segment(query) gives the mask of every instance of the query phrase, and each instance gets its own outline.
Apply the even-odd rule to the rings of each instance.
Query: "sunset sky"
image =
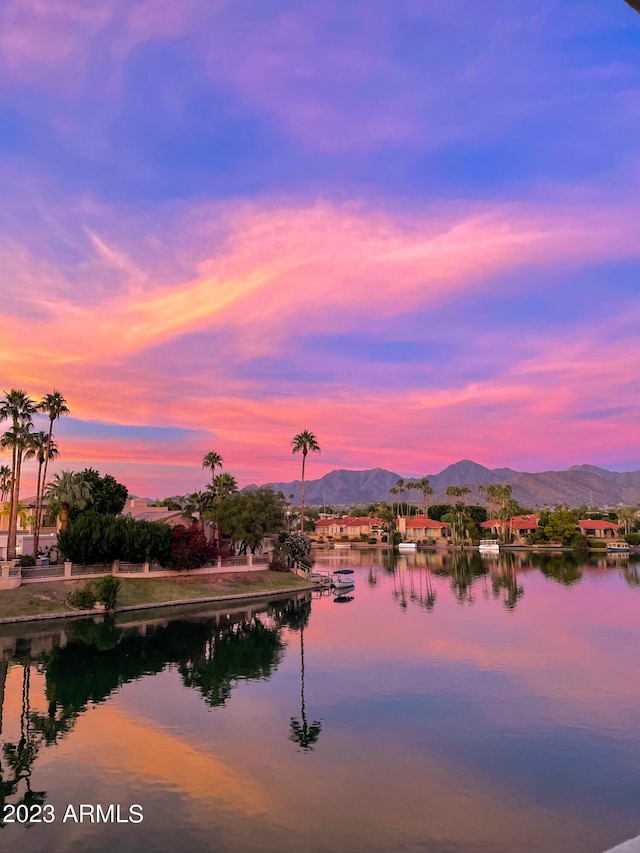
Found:
[[[640,468],[640,17],[619,0],[104,0],[0,0],[0,390],[23,388],[37,398],[56,387],[66,396],[73,414],[56,428],[63,457],[52,470],[92,467],[116,475],[133,493],[154,497],[201,488],[207,477],[200,467],[203,453],[215,449],[241,484],[298,478],[301,458],[291,455],[291,437],[304,428],[315,432],[323,451],[309,467],[309,478],[336,468],[385,467],[402,474],[433,474],[458,459],[535,471],[588,462],[622,470]]]

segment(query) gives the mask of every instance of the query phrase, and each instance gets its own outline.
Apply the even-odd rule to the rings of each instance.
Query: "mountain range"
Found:
[[[472,490],[466,502],[481,502],[484,496],[476,491],[478,486],[498,483],[511,485],[513,497],[524,507],[539,508],[565,503],[576,508],[583,504],[601,507],[640,503],[640,471],[621,473],[586,464],[573,466],[565,470],[534,473],[519,472],[509,468],[491,469],[470,460],[462,460],[447,467],[438,474],[428,475],[434,494],[428,501],[434,503],[448,501],[445,492],[448,486],[468,486]],[[309,506],[321,507],[325,505],[345,507],[392,500],[389,490],[401,478],[399,474],[380,468],[367,470],[334,470],[320,478],[305,481],[305,503]],[[287,483],[267,483],[297,504],[301,499],[301,481],[297,480]],[[404,499],[417,504],[422,502],[422,494],[414,490],[404,491]],[[419,479],[421,475],[413,477],[403,477],[405,482]]]

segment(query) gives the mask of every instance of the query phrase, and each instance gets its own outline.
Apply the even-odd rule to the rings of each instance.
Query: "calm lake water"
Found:
[[[304,595],[225,610],[157,611],[102,626],[91,622],[43,623],[36,628],[0,626],[2,711],[0,788],[3,806],[20,803],[53,822],[25,825],[6,822],[0,831],[1,844],[23,851],[219,851],[223,853],[413,852],[436,853],[598,853],[640,833],[640,572],[633,558],[602,558],[583,563],[564,556],[502,555],[499,559],[463,554],[411,554],[394,560],[378,550],[318,554],[318,566],[355,568],[356,590],[341,597]],[[123,821],[134,803],[143,807],[142,823],[74,822],[81,804],[119,805]]]

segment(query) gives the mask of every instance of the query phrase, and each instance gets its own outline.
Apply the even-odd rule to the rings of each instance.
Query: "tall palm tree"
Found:
[[[305,505],[305,468],[306,458],[309,452],[321,452],[321,448],[318,444],[316,436],[311,432],[305,430],[292,438],[292,453],[302,452],[301,496],[301,525],[300,530],[304,534],[304,523],[305,519],[304,515]]]
[[[60,517],[62,530],[66,530],[68,525],[68,514],[70,509],[84,510],[91,497],[91,490],[81,473],[76,473],[72,471],[63,471],[59,474],[55,474],[51,482],[46,486],[43,497],[49,509],[55,511]]]
[[[50,455],[53,438],[53,432],[54,422],[61,417],[71,414],[66,400],[59,390],[54,389],[51,393],[44,395],[37,408],[49,417],[48,438],[45,454],[41,487],[40,492],[40,500],[36,508],[36,522],[34,538],[34,556],[37,556],[40,532],[43,518],[43,504],[44,492],[47,481],[48,465],[50,459],[55,458]]]
[[[212,480],[215,476],[215,469],[218,467],[222,468],[223,459],[216,451],[209,451],[204,457],[202,463],[202,467],[211,469]]]
[[[36,458],[38,462],[36,499],[36,511],[33,519],[34,529],[34,543],[33,556],[37,558],[38,552],[39,527],[38,524],[38,512],[41,502],[44,483],[42,479],[42,472],[46,456],[51,460],[59,457],[59,451],[55,439],[49,436],[47,432],[41,431],[32,434],[30,444],[24,456],[25,459]]]
[[[399,500],[398,515],[400,516],[402,513],[402,504],[403,492],[405,483],[404,479],[400,478],[396,481],[396,486],[398,490]]]
[[[459,487],[459,495],[462,499],[462,503],[466,503],[465,499],[466,495],[470,494],[471,490],[470,488],[466,486],[461,486],[463,487]]]
[[[2,465],[0,468],[0,502],[5,502],[10,491],[11,483],[11,468],[7,465]]]
[[[456,497],[461,497],[461,492],[459,486],[451,485],[446,488],[446,495],[451,498]]]
[[[396,486],[389,488],[389,492],[392,496],[392,502],[391,507],[393,512],[395,509],[395,502],[394,500],[395,496],[399,494],[399,490]],[[399,515],[399,507],[398,505],[398,510],[397,515]]]
[[[417,481],[416,486],[422,493],[424,501],[424,515],[428,517],[428,500],[429,496],[433,495],[433,488],[431,487],[429,479],[427,477],[423,477]]]
[[[2,435],[0,439],[0,446],[5,449],[11,448],[12,456],[15,460],[15,468],[14,479],[17,484],[14,488],[14,493],[9,505],[9,530],[7,550],[7,559],[13,559],[16,555],[16,546],[18,518],[20,514],[19,507],[19,487],[22,463],[27,449],[30,445],[32,424],[28,421],[13,427]]]
[[[17,503],[20,485],[20,470],[22,459],[22,446],[18,438],[18,431],[20,427],[31,424],[33,415],[36,411],[35,403],[24,390],[13,389],[5,393],[0,403],[0,421],[11,420],[14,433],[14,440],[5,446],[11,447],[12,455],[10,492],[10,513],[7,546],[7,559],[14,559],[16,553]]]

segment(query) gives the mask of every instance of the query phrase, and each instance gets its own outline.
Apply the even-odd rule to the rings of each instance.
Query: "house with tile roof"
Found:
[[[441,522],[435,521],[423,515],[417,515],[413,516],[401,516],[398,520],[398,529],[402,535],[404,541],[422,541],[427,540],[442,541],[448,538],[451,534],[451,530],[449,525]]]
[[[329,539],[338,539],[346,536],[350,539],[364,537],[380,539],[383,533],[383,521],[378,518],[345,516],[341,518],[336,517],[315,521],[315,538],[322,537]]]
[[[578,527],[581,533],[588,538],[608,540],[618,539],[619,525],[609,521],[589,519],[578,521]]]

